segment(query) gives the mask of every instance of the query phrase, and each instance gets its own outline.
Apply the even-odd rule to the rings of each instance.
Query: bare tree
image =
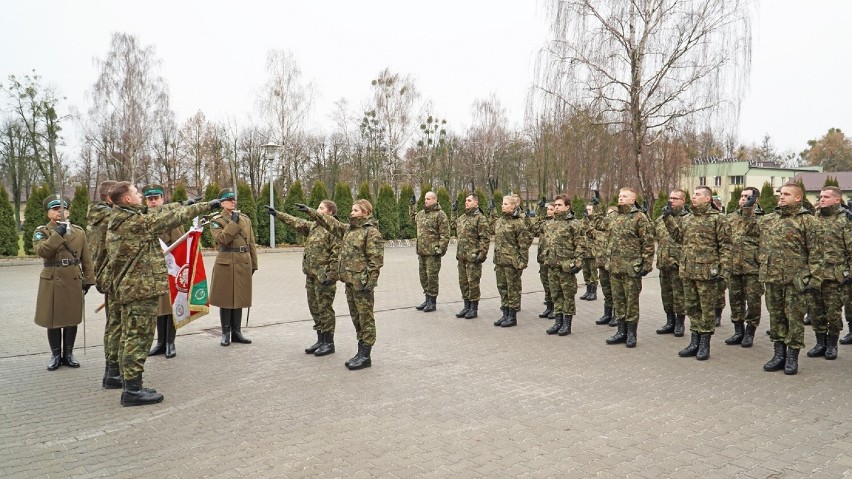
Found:
[[[505,109],[494,93],[487,99],[479,99],[474,102],[472,109],[473,122],[467,133],[464,148],[472,167],[468,171],[470,185],[473,190],[476,186],[476,179],[480,179],[487,183],[488,189],[492,192],[498,188],[500,183],[500,165],[508,150],[509,136],[508,122]],[[475,178],[478,172],[481,178]]]
[[[411,77],[391,72],[389,68],[385,68],[371,83],[373,91],[373,97],[364,119],[370,117],[371,129],[382,137],[379,143],[383,144],[386,149],[386,155],[387,167],[380,168],[380,172],[384,174],[382,179],[395,185],[398,181],[400,154],[412,136],[413,116],[412,110],[419,94]]]
[[[646,147],[680,119],[701,116],[710,121],[725,118],[728,126],[735,126],[739,103],[748,79],[751,59],[751,5],[749,0],[551,0],[548,8],[551,38],[539,57],[537,68],[538,90],[551,111],[565,111],[588,107],[601,112],[606,123],[620,126],[629,134],[631,162],[640,187],[645,195],[652,195],[649,173],[653,167],[653,161],[643,156]]]

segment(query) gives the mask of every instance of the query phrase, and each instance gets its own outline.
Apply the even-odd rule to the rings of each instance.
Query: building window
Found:
[[[707,177],[699,177],[699,185],[707,185],[706,178]]]
[[[722,178],[721,176],[717,176],[715,177],[714,178],[714,186],[718,187],[722,186]]]
[[[730,176],[729,179],[729,183],[732,185],[743,185],[744,183],[744,176]]]

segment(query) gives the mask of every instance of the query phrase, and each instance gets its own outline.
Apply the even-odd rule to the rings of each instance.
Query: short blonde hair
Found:
[[[372,215],[373,211],[373,206],[368,200],[364,199],[359,199],[352,204],[359,207],[363,211],[369,215]]]

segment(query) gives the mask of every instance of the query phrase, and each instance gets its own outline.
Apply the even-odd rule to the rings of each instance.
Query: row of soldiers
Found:
[[[499,214],[484,215],[476,195],[466,197],[464,211],[454,216],[459,241],[456,256],[464,307],[456,317],[477,318],[482,261],[486,259],[490,238],[494,237],[494,263],[503,314],[494,326],[515,327],[520,306],[521,274],[528,262],[528,249],[534,236],[539,236],[538,260],[547,309],[539,316],[555,319],[547,334],[569,335],[575,310],[576,275],[585,269],[587,289],[583,299],[597,299],[596,280],[588,271],[596,268],[604,299],[604,315],[595,322],[619,328],[606,342],[636,347],[642,279],[652,270],[655,246],[666,322],[656,333],[683,336],[687,315],[690,319],[690,343],[677,353],[682,357],[709,358],[711,338],[719,324],[728,288],[734,333],[725,343],[750,347],[760,320],[761,300],[765,290],[770,319],[769,335],[775,350],[764,370],[797,374],[799,350],[804,347],[804,315],[809,308],[817,343],[807,356],[836,359],[838,342],[852,344],[852,332],[839,342],[842,308],[848,303],[852,251],[851,210],[844,208],[840,189],[828,186],[821,191],[817,210],[805,208],[801,186],[791,183],[780,187],[778,207],[772,214],[765,214],[757,204],[759,189],[750,186],[743,191],[737,211],[725,216],[714,202],[711,188],[702,185],[694,189],[688,209],[684,190],[673,189],[660,217],[653,222],[637,203],[638,193],[630,187],[619,190],[618,203],[603,213],[596,194],[582,219],[574,217],[568,196],[557,195],[550,204],[539,202],[540,215],[522,215],[518,196],[505,196]],[[426,300],[415,309],[435,312],[441,261],[449,241],[449,219],[437,203],[437,197],[431,191],[425,195],[425,208],[416,213],[412,197],[410,211],[416,224],[420,279]]]

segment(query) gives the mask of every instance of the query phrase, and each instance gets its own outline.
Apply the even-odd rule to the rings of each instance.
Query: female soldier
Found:
[[[494,250],[494,260],[497,284],[501,299],[501,309],[503,313],[500,319],[494,322],[494,326],[509,327],[518,325],[516,314],[520,307],[520,294],[522,290],[521,275],[528,262],[528,252],[532,239],[529,229],[519,209],[519,197],[513,196],[504,196],[501,207],[501,214],[496,220],[493,227],[495,243]]]
[[[344,282],[348,305],[358,340],[358,353],[345,364],[351,371],[371,366],[371,349],[376,339],[374,311],[374,292],[383,263],[384,243],[376,222],[372,217],[373,207],[369,201],[361,199],[353,203],[348,226],[330,216],[321,214],[303,204],[297,204],[298,209],[306,213],[321,226],[343,241],[340,253],[339,270],[340,279]]]
[[[62,364],[76,368],[80,366],[73,354],[78,325],[82,319],[83,297],[95,281],[93,268],[84,231],[78,226],[63,221],[71,202],[66,198],[53,195],[44,200],[44,205],[50,222],[35,229],[33,240],[33,248],[36,254],[44,260],[44,267],[40,275],[35,318],[35,324],[46,328],[51,352],[51,358],[47,369],[53,371]],[[62,347],[64,341],[64,353]]]

